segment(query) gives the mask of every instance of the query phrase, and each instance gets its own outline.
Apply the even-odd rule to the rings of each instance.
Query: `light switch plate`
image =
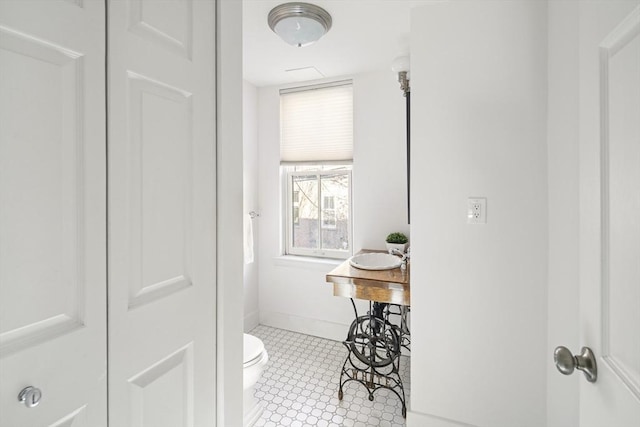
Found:
[[[486,198],[468,198],[468,209],[467,214],[468,218],[467,223],[470,224],[483,224],[487,222],[486,211],[486,207],[487,203]]]

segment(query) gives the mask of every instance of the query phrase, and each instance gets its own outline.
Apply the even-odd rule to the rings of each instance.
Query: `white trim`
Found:
[[[278,266],[287,267],[310,269],[326,272],[328,272],[343,262],[342,259],[323,258],[294,255],[285,255],[273,258],[274,265]]]
[[[329,82],[313,84],[312,85],[289,87],[280,89],[280,95],[290,93],[301,92],[305,91],[322,89],[331,87],[346,86],[353,85],[353,79],[343,79],[341,80],[329,81]]]
[[[259,325],[260,321],[259,320],[259,312],[260,311],[256,310],[252,312],[244,315],[244,325],[243,329],[245,333],[249,333],[252,330]]]
[[[261,318],[260,323],[263,325],[327,339],[342,342],[346,338],[346,334],[349,328],[349,324],[334,322],[292,315],[287,313],[273,312],[261,313]]]
[[[243,423],[243,427],[250,427],[254,426],[256,422],[260,419],[264,411],[264,402],[256,402],[255,406],[244,416]]]
[[[281,161],[280,164],[282,166],[289,166],[294,167],[294,166],[317,165],[323,166],[348,165],[353,165],[353,159],[342,159],[344,160],[310,161]]]
[[[469,424],[433,415],[416,412],[409,410],[406,419],[407,427],[476,427],[476,426]]]
[[[216,164],[217,171],[216,198],[216,225],[216,266],[217,272],[216,289],[217,322],[216,345],[216,414],[217,426],[241,426],[243,421],[243,366],[237,356],[243,353],[243,247],[242,240],[236,237],[243,234],[243,215],[237,214],[243,211],[242,200],[243,165],[242,146],[242,104],[243,90],[242,67],[242,50],[237,48],[242,39],[242,1],[218,1],[216,5]]]

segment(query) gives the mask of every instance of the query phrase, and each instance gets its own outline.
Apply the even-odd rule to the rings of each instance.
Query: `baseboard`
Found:
[[[477,427],[470,424],[464,423],[428,414],[421,413],[409,410],[407,413],[406,423],[407,427]]]
[[[268,326],[300,333],[341,342],[345,340],[350,324],[344,324],[340,323],[308,318],[281,313],[272,312],[261,316],[259,323]],[[403,356],[411,357],[411,351],[402,347],[401,352]],[[245,333],[246,331],[247,320],[245,317]]]
[[[350,325],[309,318],[281,313],[272,312],[270,313],[262,313],[260,319],[260,323],[267,326],[288,330],[304,334],[337,341],[343,341],[346,337]]]
[[[247,333],[259,325],[260,321],[259,311],[255,311],[244,315],[244,323],[243,328],[245,333]]]

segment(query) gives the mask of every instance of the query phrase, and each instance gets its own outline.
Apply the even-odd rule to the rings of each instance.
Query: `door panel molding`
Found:
[[[77,409],[53,424],[49,427],[79,427],[87,425],[86,420],[86,409],[87,405],[83,405],[83,406]]]
[[[153,2],[148,0],[129,0],[129,30],[152,43],[172,52],[188,59],[192,58],[193,9],[192,0],[175,1],[171,3],[182,6],[175,12],[183,14],[181,25],[172,31],[166,28],[162,28],[162,22],[155,22],[148,12],[153,6]],[[168,2],[164,2],[163,8],[167,6]],[[174,24],[179,20],[174,20]]]
[[[0,359],[15,353],[19,351],[45,342],[80,329],[85,325],[76,319],[64,314],[61,314],[56,316],[36,322],[20,328],[5,332],[0,335]]]
[[[153,393],[149,390],[155,386],[163,393],[163,398],[174,395],[171,402],[161,401],[156,403],[161,405],[171,403],[181,407],[181,424],[171,424],[175,427],[193,427],[193,413],[194,409],[193,394],[193,378],[194,374],[193,359],[193,342],[183,347],[147,368],[130,379],[131,419],[129,424],[133,427],[143,427],[148,425],[148,414],[144,413],[155,403]]]
[[[11,198],[7,210],[10,219],[21,220],[24,224],[7,232],[9,242],[19,262],[4,266],[3,279],[20,283],[22,288],[13,295],[5,296],[6,300],[24,307],[19,316],[3,319],[0,337],[0,358],[79,329],[84,325],[86,285],[84,248],[85,172],[84,149],[84,66],[82,54],[67,47],[0,25],[0,48],[14,64],[21,64],[21,74],[26,80],[22,83],[35,83],[31,78],[49,82],[59,88],[56,95],[42,91],[38,103],[41,107],[30,111],[29,122],[40,123],[39,127],[17,131],[14,127],[24,123],[8,123],[9,131],[14,143],[25,147],[2,154],[11,159],[9,167],[5,167],[3,178],[10,187],[21,182],[22,193],[5,188]],[[33,306],[27,298],[44,297],[49,294],[47,310],[31,313]],[[23,108],[27,108],[28,100],[24,99],[29,89],[14,81]],[[21,232],[28,230],[38,230],[37,239],[22,243]],[[38,115],[59,116],[59,125]],[[36,262],[38,256],[51,258],[51,263]],[[46,192],[60,195],[60,199],[43,197]],[[51,187],[42,191],[40,185],[46,185]],[[18,76],[10,74],[9,78],[17,80]]]
[[[621,52],[640,36],[640,8],[639,6],[602,41],[599,47],[600,72],[599,76],[600,92],[600,156],[601,222],[601,290],[602,312],[600,329],[602,334],[602,359],[618,379],[622,382],[638,401],[640,401],[640,370],[629,365],[616,351],[618,342],[612,335],[612,330],[617,327],[612,325],[612,295],[611,266],[612,262],[611,249],[612,234],[611,229],[611,147],[612,143],[611,138],[611,63],[613,58]]]
[[[131,292],[129,310],[157,300],[192,286],[191,274],[192,232],[190,222],[193,210],[193,181],[192,94],[187,91],[128,70],[128,100],[130,107],[128,121],[129,131],[129,186],[130,232]],[[153,147],[165,142],[164,159],[159,159]],[[158,243],[149,242],[149,237],[155,237],[164,230],[167,234]],[[164,187],[161,192],[157,181],[168,183],[177,181],[172,188]],[[179,218],[170,218],[165,214],[168,209]],[[149,226],[154,220],[163,222],[155,227]],[[167,257],[165,251],[171,251],[171,255]],[[152,271],[162,267],[162,272]],[[167,245],[164,249],[158,246]]]

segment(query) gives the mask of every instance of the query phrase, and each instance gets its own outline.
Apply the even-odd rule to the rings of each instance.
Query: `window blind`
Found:
[[[282,164],[309,162],[325,163],[330,162],[351,161],[353,157],[353,94],[352,85],[350,81],[315,87],[280,91],[281,132],[280,155]]]

